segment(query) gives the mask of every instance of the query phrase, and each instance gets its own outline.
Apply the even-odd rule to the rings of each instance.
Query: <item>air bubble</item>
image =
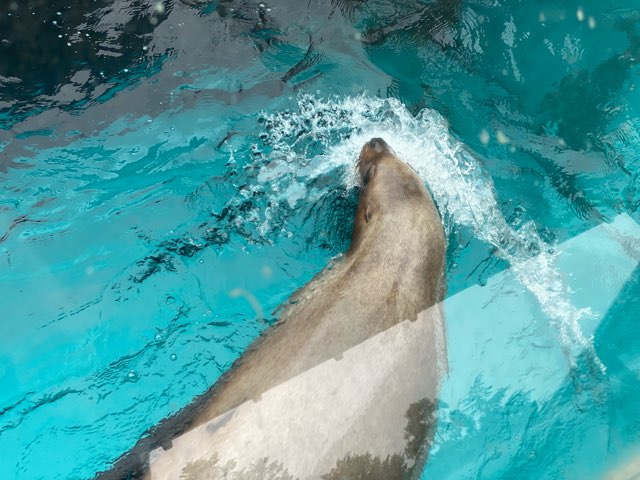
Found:
[[[127,380],[132,383],[138,382],[139,378],[136,372],[132,370],[128,372],[127,379]]]
[[[510,141],[508,137],[500,130],[497,130],[496,133],[496,140],[497,140],[499,144],[504,145],[509,143]]]
[[[479,139],[480,141],[483,145],[487,145],[488,144],[490,140],[490,136],[489,132],[485,129],[482,129],[479,135]]]
[[[170,356],[170,360],[175,361],[177,360],[177,355],[175,354],[171,354]]]

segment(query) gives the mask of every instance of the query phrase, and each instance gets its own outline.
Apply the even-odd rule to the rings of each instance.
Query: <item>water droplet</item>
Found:
[[[67,46],[71,46],[72,44],[69,42],[67,42]]]
[[[578,7],[577,11],[576,12],[576,16],[578,20],[578,21],[582,22],[584,20],[585,16],[584,12],[582,8],[583,7]]]
[[[527,247],[528,251],[531,255],[537,255],[540,251],[539,245],[538,244],[534,242],[530,242]]]
[[[60,34],[59,33],[58,38],[61,38],[64,37]]]
[[[203,259],[199,259],[199,264],[203,264],[204,262],[204,260]]]
[[[136,372],[132,370],[128,373],[127,377],[128,381],[129,381],[133,383],[137,382],[139,378]]]
[[[173,361],[177,360],[177,355],[175,354],[171,354],[170,357],[171,360]]]
[[[485,129],[482,129],[479,135],[479,139],[480,141],[483,145],[487,145],[488,144],[490,140],[490,136],[489,132]]]
[[[147,51],[148,49],[148,47],[147,46],[143,46],[143,51]]]
[[[52,24],[57,25],[57,21],[55,19],[54,21],[53,19]]]
[[[499,144],[500,144],[504,145],[509,143],[510,141],[508,137],[500,130],[497,130],[496,133],[496,138]]]
[[[62,14],[59,10],[58,12],[57,10],[56,15],[61,16]]]

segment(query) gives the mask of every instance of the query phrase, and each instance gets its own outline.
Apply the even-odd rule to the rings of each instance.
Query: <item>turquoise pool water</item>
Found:
[[[178,410],[211,385],[273,319],[274,309],[347,247],[357,194],[353,165],[361,144],[373,136],[383,136],[429,185],[443,215],[448,239],[446,306],[450,371],[443,385],[438,427],[423,478],[603,478],[639,454],[640,350],[639,186],[640,106],[637,59],[640,54],[640,16],[634,2],[468,1],[197,2],[102,1],[95,3],[8,4],[0,13],[2,59],[0,63],[0,150],[0,478],[90,478],[131,447],[146,429]]]

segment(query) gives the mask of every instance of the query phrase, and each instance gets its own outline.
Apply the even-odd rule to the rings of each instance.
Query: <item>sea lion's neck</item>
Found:
[[[349,275],[362,276],[362,281],[370,288],[372,296],[383,296],[390,292],[396,292],[401,298],[406,290],[411,298],[405,300],[422,308],[426,308],[441,300],[442,271],[444,262],[444,235],[440,217],[432,200],[426,190],[412,198],[405,198],[395,204],[385,205],[375,205],[376,211],[367,220],[357,216],[351,248],[345,257],[344,268],[349,271]],[[365,202],[361,200],[357,215],[361,215]]]

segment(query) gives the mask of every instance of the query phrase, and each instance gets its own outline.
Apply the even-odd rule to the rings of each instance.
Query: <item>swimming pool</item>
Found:
[[[428,184],[443,215],[448,240],[446,309],[450,368],[441,393],[437,430],[423,478],[599,478],[619,470],[637,454],[640,351],[636,318],[640,312],[638,149],[640,145],[636,57],[640,54],[640,19],[632,2],[403,1],[263,2],[131,2],[106,0],[95,3],[10,4],[1,13],[3,59],[1,77],[0,304],[0,475],[4,478],[90,478],[131,447],[143,432],[208,388],[273,320],[272,311],[348,246],[357,193],[353,164],[363,142],[382,135]]]

